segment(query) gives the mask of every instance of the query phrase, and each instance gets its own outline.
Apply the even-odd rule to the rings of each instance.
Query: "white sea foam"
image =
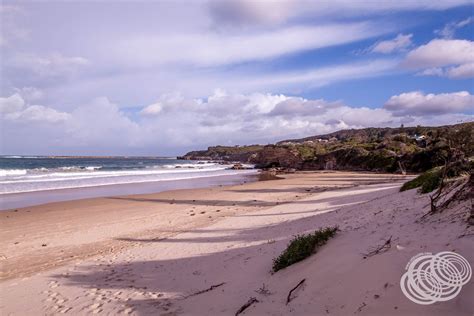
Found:
[[[231,175],[257,172],[254,170],[230,170],[229,166],[206,162],[200,162],[198,163],[159,165],[138,169],[106,170],[101,170],[102,166],[89,166],[85,167],[77,166],[71,166],[52,169],[41,168],[26,170],[14,170],[0,169],[0,194],[4,194],[26,192],[72,188],[77,188],[119,184],[139,183],[161,181],[181,180],[215,176]]]
[[[12,176],[23,175],[27,174],[27,170],[25,169],[0,169],[0,177]]]

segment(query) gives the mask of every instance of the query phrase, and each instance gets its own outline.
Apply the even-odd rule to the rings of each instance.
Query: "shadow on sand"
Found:
[[[212,311],[216,314],[233,314],[240,306],[250,296],[256,296],[254,291],[259,288],[257,282],[269,276],[273,258],[283,250],[291,236],[307,231],[311,231],[332,223],[336,223],[337,210],[346,205],[366,202],[373,199],[373,190],[367,193],[367,188],[352,188],[356,194],[318,199],[317,196],[307,201],[297,201],[291,203],[325,203],[325,213],[317,209],[300,212],[305,213],[305,217],[281,222],[270,226],[257,226],[247,229],[195,229],[171,238],[161,239],[143,239],[123,238],[119,240],[147,244],[155,244],[144,255],[141,251],[141,257],[150,259],[137,261],[124,255],[118,263],[107,263],[86,266],[66,277],[58,275],[54,277],[69,285],[80,286],[86,290],[97,289],[103,292],[113,305],[114,313],[119,312],[125,308],[132,308],[138,315],[173,315],[180,312],[178,306],[186,306],[208,293],[187,297],[191,294],[206,289],[215,284],[226,283],[217,289],[212,291],[214,306],[202,306],[203,311],[193,310],[195,315],[202,315]],[[209,205],[221,205],[255,203],[251,201],[175,200],[173,203]],[[393,194],[395,185],[386,184],[377,189],[384,195]],[[272,214],[245,214],[237,216],[276,216],[288,214],[298,214],[298,212],[272,212]],[[148,202],[169,203],[167,199],[144,199]],[[202,244],[213,244],[212,247],[200,249]],[[248,288],[248,293],[238,292],[243,288]],[[255,284],[245,284],[249,279],[254,280]],[[361,215],[360,219],[367,219],[368,214]],[[238,277],[245,272],[246,278]],[[263,203],[264,206],[275,205]],[[233,301],[236,305],[228,304]],[[173,259],[159,259],[165,257]]]

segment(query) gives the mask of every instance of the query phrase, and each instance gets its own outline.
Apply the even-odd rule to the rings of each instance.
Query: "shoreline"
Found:
[[[48,189],[35,191],[12,193],[0,194],[0,212],[16,208],[20,208],[40,205],[48,203],[70,201],[92,198],[117,196],[135,194],[148,194],[180,189],[205,188],[222,185],[231,185],[243,182],[249,182],[258,181],[260,171],[256,169],[254,173],[249,172],[240,174],[218,175],[214,175],[204,176],[186,179],[149,181],[117,184],[94,185],[81,187],[72,188]]]

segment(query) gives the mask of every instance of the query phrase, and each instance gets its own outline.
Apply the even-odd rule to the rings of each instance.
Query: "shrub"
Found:
[[[313,234],[297,235],[292,239],[283,253],[273,260],[273,271],[276,272],[304,259],[317,252],[317,249],[323,245],[331,238],[335,235],[338,229],[337,227],[329,227],[315,231]]]
[[[432,191],[438,187],[441,183],[442,176],[443,172],[442,168],[438,167],[427,171],[423,173],[414,179],[407,182],[401,187],[400,191],[404,191],[416,188],[420,188],[420,193],[427,193]]]
[[[414,179],[405,183],[401,188],[400,191],[410,190],[419,187],[421,193],[427,193],[431,192],[440,186],[442,179],[445,167],[436,167],[425,172],[420,175]],[[474,168],[474,161],[465,160],[459,160],[455,162],[448,165],[448,169],[446,175],[447,178],[455,178],[466,174],[470,174]]]

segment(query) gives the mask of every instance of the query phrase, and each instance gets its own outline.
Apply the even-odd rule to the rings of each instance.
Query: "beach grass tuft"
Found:
[[[312,234],[296,235],[290,242],[287,247],[273,262],[273,271],[276,272],[304,259],[317,252],[318,248],[324,245],[330,238],[334,237],[339,228],[336,227],[328,227],[316,231]]]
[[[407,182],[401,187],[400,191],[404,191],[409,190],[416,188],[420,188],[420,193],[428,193],[434,190],[440,185],[442,177],[442,168],[434,168],[423,173],[414,179]]]

